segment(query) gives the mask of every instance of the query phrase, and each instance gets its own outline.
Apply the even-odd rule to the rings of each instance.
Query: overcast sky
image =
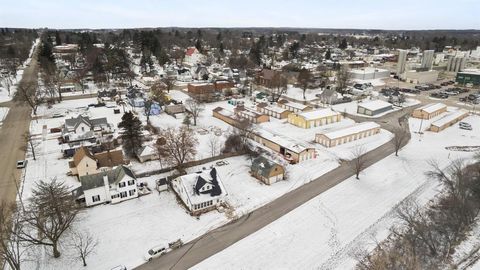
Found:
[[[0,0],[0,27],[21,27],[30,28],[34,27],[65,28],[120,28],[177,26],[182,27],[289,27],[395,29],[480,29],[480,0],[403,0],[399,1],[385,0],[253,0],[202,0],[170,0],[166,1],[140,0],[84,0],[80,1],[66,0]]]

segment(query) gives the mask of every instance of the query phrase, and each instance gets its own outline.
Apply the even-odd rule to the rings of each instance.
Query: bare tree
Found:
[[[151,100],[145,100],[144,103],[144,112],[147,118],[147,124],[149,124],[150,123],[149,118],[151,114],[152,110],[151,110],[153,105],[154,105],[153,101]]]
[[[38,107],[39,106],[45,102],[44,94],[40,92],[42,91],[37,91],[37,84],[33,82],[29,82],[27,83],[22,83],[18,85],[17,90],[17,91],[14,97],[14,101],[21,103],[26,103],[32,108],[34,115],[37,115],[37,111]]]
[[[86,232],[74,232],[72,238],[72,246],[74,250],[76,250],[77,254],[77,258],[82,261],[83,265],[83,266],[87,266],[86,259],[87,257],[95,252],[95,249],[98,244],[98,240],[93,237],[90,233]]]
[[[17,270],[21,270],[21,264],[23,261],[25,256],[24,255],[28,247],[25,242],[18,237],[19,233],[22,229],[22,222],[20,222],[20,216],[17,210],[13,204],[9,204],[2,201],[0,205],[0,261],[6,262],[10,269]]]
[[[161,158],[162,158],[169,164],[176,167],[181,168],[184,163],[194,158],[197,152],[196,149],[198,142],[192,130],[186,127],[182,127],[178,129],[173,128],[169,128],[161,131],[160,134],[161,140],[157,140],[157,147]]]
[[[352,169],[354,172],[357,180],[359,180],[359,176],[362,171],[366,168],[367,159],[366,156],[366,152],[365,148],[361,146],[356,146],[352,151],[352,159],[349,161]]]
[[[7,76],[2,77],[2,84],[7,91],[9,96],[10,96],[11,92],[12,81],[9,75],[5,75]]]
[[[342,96],[346,94],[347,92],[348,85],[350,81],[351,77],[348,67],[343,66],[337,71],[336,76],[336,91],[342,95]]]
[[[272,97],[272,102],[277,102],[283,94],[285,94],[287,90],[287,84],[288,82],[286,78],[279,72],[275,72],[271,80],[271,87],[270,85]]]
[[[32,192],[32,198],[25,212],[24,222],[25,224],[18,236],[23,241],[36,245],[50,246],[53,250],[53,255],[56,259],[61,256],[58,246],[60,240],[64,234],[71,226],[75,220],[79,209],[68,187],[63,182],[59,182],[55,179],[49,182],[44,181],[40,181]]]
[[[395,128],[393,134],[394,134],[394,138],[391,141],[395,149],[395,155],[398,156],[398,153],[401,148],[405,145],[409,138],[409,134],[408,131],[403,128]]]
[[[34,141],[33,137],[30,133],[29,131],[28,131],[24,133],[23,137],[27,146],[23,149],[26,151],[30,151],[32,154],[34,160],[36,160],[36,148],[38,147],[39,143]]]
[[[185,103],[187,111],[192,115],[194,127],[197,123],[197,120],[200,114],[204,109],[204,105],[200,103],[194,99],[187,99]]]
[[[211,134],[209,137],[208,144],[210,151],[211,157],[217,156],[220,152],[221,144],[218,136]]]
[[[306,91],[310,83],[312,75],[311,75],[310,71],[304,68],[299,72],[297,79],[297,81],[303,91],[303,98],[305,101],[306,97]]]
[[[168,94],[169,92],[175,85],[175,79],[171,77],[167,76],[166,77],[162,79],[162,82],[165,84]]]

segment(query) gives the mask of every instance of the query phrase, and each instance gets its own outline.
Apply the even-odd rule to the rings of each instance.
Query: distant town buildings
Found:
[[[431,70],[433,66],[434,54],[434,50],[425,50],[423,53],[421,63],[421,68],[427,70]]]

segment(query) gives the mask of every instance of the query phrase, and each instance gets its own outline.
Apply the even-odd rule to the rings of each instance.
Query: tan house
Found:
[[[327,132],[321,133],[316,134],[315,141],[320,144],[326,147],[332,147],[364,138],[380,133],[380,126],[373,122],[364,122],[362,123],[354,124],[354,125],[333,130]]]
[[[428,104],[419,108],[415,109],[412,114],[412,117],[427,120],[437,116],[447,111],[447,107],[445,104],[441,103],[431,103],[433,104]]]
[[[292,112],[286,109],[276,106],[269,105],[268,103],[263,102],[258,104],[257,105],[257,111],[266,115],[279,119],[286,119],[291,112],[292,114]]]
[[[86,175],[90,175],[98,173],[102,171],[101,168],[112,168],[119,165],[123,165],[125,162],[123,158],[123,153],[121,149],[119,150],[107,151],[99,153],[93,154],[90,151],[87,147],[81,147],[77,149],[73,157],[73,160],[69,162],[69,165],[72,175],[76,175],[80,177]]]
[[[278,106],[285,109],[295,113],[305,112],[313,110],[313,107],[306,105],[294,102],[291,102],[285,99],[280,99],[277,103]]]
[[[430,131],[437,132],[439,132],[453,125],[468,116],[468,112],[462,109],[460,109],[460,110],[452,112],[450,112],[445,116],[433,122],[430,127]]]
[[[283,180],[285,176],[285,170],[283,166],[279,164],[269,160],[262,156],[260,156],[252,161],[250,172],[252,176],[260,180],[266,184],[270,185],[276,182]]]

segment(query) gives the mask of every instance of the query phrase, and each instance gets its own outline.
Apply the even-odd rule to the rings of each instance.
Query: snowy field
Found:
[[[422,135],[414,133],[409,144],[399,153],[399,157],[392,155],[365,170],[361,175],[359,181],[351,178],[315,198],[269,225],[197,265],[192,269],[353,269],[357,260],[350,255],[363,249],[371,250],[375,245],[375,241],[382,241],[388,234],[388,230],[394,222],[394,208],[406,198],[415,198],[424,204],[439,191],[438,183],[426,178],[425,173],[429,169],[428,160],[436,160],[442,166],[447,166],[450,161],[459,158],[471,158],[472,152],[450,152],[444,148],[453,144],[476,145],[480,142],[480,116],[471,116],[463,120],[472,124],[473,131],[462,130],[455,125],[439,133],[426,132]],[[419,128],[420,120],[410,119],[411,131]]]

